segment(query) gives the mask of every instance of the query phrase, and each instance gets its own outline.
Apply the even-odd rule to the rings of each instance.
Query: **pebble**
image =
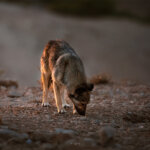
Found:
[[[8,129],[8,126],[2,125],[1,126],[0,125],[1,129]]]
[[[113,127],[109,126],[104,126],[106,127],[102,127],[99,133],[100,139],[100,143],[104,146],[110,142],[114,137],[115,133],[115,129]]]
[[[145,127],[142,125],[140,125],[139,128],[142,129]]]
[[[72,130],[68,130],[61,128],[55,128],[56,135],[57,134],[65,134],[74,135],[75,133],[76,132]]]
[[[140,96],[143,97],[145,95],[142,91],[142,93],[140,93]]]
[[[41,149],[45,150],[49,150],[53,148],[54,146],[48,143],[46,143],[42,145]]]
[[[96,141],[94,139],[90,138],[85,138],[82,140],[86,143],[85,144],[93,147],[97,145]]]
[[[23,95],[17,91],[13,89],[9,91],[7,96],[13,98],[21,97]]]
[[[31,89],[28,89],[25,94],[27,96],[33,96],[33,93]]]
[[[49,120],[51,119],[50,115],[45,115],[45,117],[48,121]]]
[[[27,139],[26,142],[27,144],[31,144],[32,142],[32,140],[31,139]]]
[[[0,137],[3,137],[5,139],[16,138],[22,140],[27,139],[28,138],[28,134],[24,133],[21,134],[9,129],[7,129],[3,128],[5,129],[0,129]]]
[[[135,101],[130,101],[131,104],[135,103],[133,102]]]
[[[2,86],[0,88],[1,91],[6,91],[8,89],[6,87]]]
[[[101,121],[97,119],[93,121],[93,123],[98,125],[102,122]]]
[[[79,120],[82,121],[87,121],[87,117],[85,116],[81,117],[79,117]]]

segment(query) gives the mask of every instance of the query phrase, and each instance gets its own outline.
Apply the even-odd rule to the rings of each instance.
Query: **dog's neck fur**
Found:
[[[76,65],[75,63],[73,64],[69,64],[74,67],[70,68],[73,70],[71,71],[72,70],[68,71],[71,73],[67,74],[66,78],[67,76],[66,81],[66,86],[68,93],[75,93],[73,92],[77,89],[76,88],[83,84],[87,82],[85,73],[82,63],[80,64],[80,68],[78,67],[73,66]],[[70,82],[67,82],[68,79]]]

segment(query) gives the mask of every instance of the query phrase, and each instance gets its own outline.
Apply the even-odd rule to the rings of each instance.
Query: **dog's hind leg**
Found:
[[[43,88],[43,95],[42,106],[46,107],[49,106],[50,106],[48,99],[48,87],[49,75],[47,74],[41,73],[41,76]]]
[[[62,107],[62,103],[61,99],[60,90],[59,86],[55,83],[55,80],[53,83],[53,87],[55,99],[58,112],[59,113],[65,113],[66,112],[64,108]]]

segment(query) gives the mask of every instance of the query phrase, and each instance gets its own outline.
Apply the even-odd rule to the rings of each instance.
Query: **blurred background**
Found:
[[[17,80],[21,86],[34,86],[38,84],[37,80],[40,80],[40,57],[45,45],[49,40],[56,39],[62,39],[67,41],[77,52],[81,58],[83,60],[88,77],[101,73],[107,73],[111,75],[114,80],[128,79],[138,81],[143,83],[150,84],[149,76],[150,78],[150,0],[0,0],[0,79],[4,78]]]

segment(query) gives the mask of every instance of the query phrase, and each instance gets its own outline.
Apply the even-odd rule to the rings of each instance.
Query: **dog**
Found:
[[[45,47],[42,54],[41,59],[41,78],[43,89],[43,93],[42,106],[49,106],[48,95],[48,91],[50,86],[52,86],[56,103],[58,113],[64,113],[65,111],[65,107],[69,106],[66,102],[64,98],[64,93],[66,92],[73,104],[73,113],[77,112],[81,115],[85,115],[86,111],[86,107],[90,100],[90,93],[94,87],[92,83],[87,83],[87,79],[85,73],[83,64],[81,60],[77,54],[70,45],[66,42],[62,40],[52,40],[48,42],[48,43]]]

